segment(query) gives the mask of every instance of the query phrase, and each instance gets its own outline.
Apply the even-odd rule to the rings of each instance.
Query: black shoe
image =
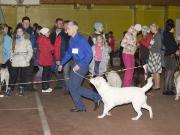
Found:
[[[165,91],[164,90],[163,95],[169,95],[169,91]]]
[[[8,88],[7,92],[6,93],[7,96],[12,96],[13,93],[11,88]]]
[[[96,103],[95,101],[95,105],[93,110],[96,111],[99,107],[101,100],[100,98]]]
[[[80,110],[76,108],[72,108],[71,110],[70,108],[70,112],[86,112],[86,109]]]
[[[169,95],[176,95],[173,91],[169,91]]]
[[[176,94],[172,91],[165,91],[164,90],[163,95],[174,95]]]

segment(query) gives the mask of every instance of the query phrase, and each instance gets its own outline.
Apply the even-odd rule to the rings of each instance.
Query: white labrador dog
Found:
[[[176,95],[175,100],[178,100],[180,95],[180,71],[176,71],[174,75],[174,81],[176,89]]]
[[[143,87],[142,88],[136,87],[125,87],[123,88],[113,87],[108,84],[103,77],[97,77],[95,78],[91,78],[90,81],[96,88],[101,97],[104,104],[104,110],[102,114],[103,115],[98,116],[98,118],[102,118],[107,115],[111,115],[109,112],[111,109],[118,105],[132,103],[134,109],[137,113],[138,114],[137,116],[132,118],[132,120],[138,120],[141,116],[142,115],[141,108],[147,109],[149,112],[151,120],[153,117],[153,115],[151,107],[148,105],[147,104],[147,97],[145,94],[145,92],[149,90],[152,86],[153,84],[152,77],[149,78],[147,84]]]
[[[9,81],[9,72],[7,68],[2,68],[0,69],[1,81],[1,85],[4,81],[6,85],[6,92],[7,92]]]
[[[122,83],[122,81],[119,75],[116,71],[112,71],[108,72],[108,74],[106,76],[107,79],[109,84],[111,85],[109,86],[117,87],[121,87]]]

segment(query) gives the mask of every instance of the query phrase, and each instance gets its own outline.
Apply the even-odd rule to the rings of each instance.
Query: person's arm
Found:
[[[158,32],[158,39],[157,37],[158,41],[157,39],[158,50],[161,50],[162,42],[160,34]]]
[[[30,40],[26,40],[27,46],[27,53],[26,60],[28,63],[31,59],[33,55],[33,51],[32,46]]]
[[[60,59],[61,53],[60,55],[61,51],[60,52],[61,45],[61,41],[62,43],[61,38],[62,37],[58,36],[55,41],[54,48],[54,54],[56,61],[60,61]]]
[[[61,63],[59,64],[62,66],[69,60],[72,58],[72,46],[70,41],[69,43],[69,47],[65,55],[62,59]]]
[[[148,34],[146,38],[141,40],[140,43],[147,48],[150,48],[150,41],[151,41],[153,36],[149,34]]]
[[[50,41],[49,39],[47,43],[48,49],[50,49],[51,53],[53,54],[55,50],[54,46],[53,46]]]
[[[5,52],[6,57],[9,58],[10,58],[12,50],[12,38],[8,37],[6,37],[5,41],[7,42],[4,42]]]
[[[126,35],[125,35],[121,42],[121,47],[124,47],[122,48],[126,47],[127,43],[127,39],[128,40]]]
[[[88,37],[88,43],[91,45],[89,46],[93,46],[94,43],[91,36]]]
[[[131,39],[132,41],[131,36],[129,33],[126,33],[126,34],[122,40],[121,45],[123,48],[131,49],[131,43],[132,45]]]
[[[36,38],[34,33],[33,32],[30,36],[30,40],[31,42],[32,48],[36,48]]]

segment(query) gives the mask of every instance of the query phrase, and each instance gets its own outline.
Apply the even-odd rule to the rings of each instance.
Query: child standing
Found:
[[[125,71],[123,82],[123,87],[127,87],[132,86],[133,78],[134,69],[133,69],[135,65],[135,59],[134,55],[136,51],[137,48],[136,43],[136,37],[139,31],[140,33],[141,29],[141,25],[139,24],[134,25],[136,26],[131,26],[128,30],[128,32],[127,32],[122,40],[121,45],[123,47],[123,51],[122,56],[124,64],[126,69],[129,69]]]
[[[30,61],[32,57],[33,53],[32,47],[31,43],[29,39],[29,35],[24,31],[22,27],[20,27],[16,29],[15,36],[13,40],[12,52],[10,60],[11,60],[11,64],[12,68],[11,70],[9,83],[11,84],[15,84],[18,78],[18,74],[20,76],[19,79],[20,84],[19,85],[19,96],[23,96],[24,94],[24,90],[25,84],[27,77],[27,69],[30,65]],[[15,85],[9,85],[8,87],[7,96],[11,96]]]
[[[109,48],[105,42],[104,39],[103,35],[97,35],[96,38],[96,44],[92,46],[93,56],[93,58],[90,64],[89,70],[92,75],[102,75],[105,71],[106,73],[107,69],[109,61]]]
[[[48,76],[50,76],[50,69],[53,64],[53,59],[52,54],[54,50],[54,49],[51,43],[49,38],[50,32],[51,31],[47,28],[42,28],[40,31],[40,33],[43,35],[40,35],[38,40],[39,52],[39,65],[43,67],[42,80],[43,81],[42,84],[42,92],[52,92],[52,88],[50,88],[48,80]]]
[[[8,70],[10,70],[11,65],[10,58],[12,51],[12,39],[9,26],[6,24],[4,24],[3,27],[3,64],[8,67]]]

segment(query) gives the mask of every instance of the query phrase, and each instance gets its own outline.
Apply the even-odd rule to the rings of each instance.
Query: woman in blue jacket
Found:
[[[3,27],[3,35],[4,33],[3,38],[3,63],[7,68],[8,66],[9,72],[10,70],[11,65],[10,58],[12,50],[12,39],[10,31],[10,27],[6,24],[4,24]]]

